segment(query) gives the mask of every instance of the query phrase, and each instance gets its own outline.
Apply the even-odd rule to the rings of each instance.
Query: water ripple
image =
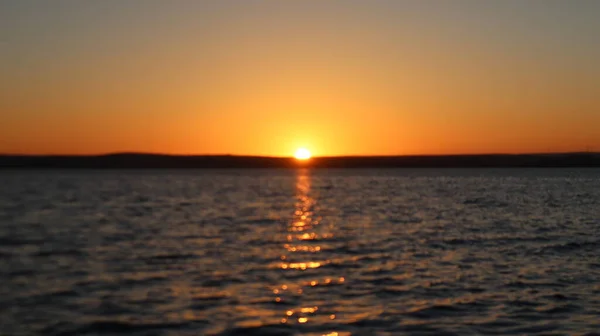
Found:
[[[47,335],[329,335],[544,335],[557,334],[598,335],[600,310],[600,239],[600,172],[596,170],[460,170],[294,171],[104,172],[2,173],[0,195],[0,308],[1,332],[10,335],[42,334]]]

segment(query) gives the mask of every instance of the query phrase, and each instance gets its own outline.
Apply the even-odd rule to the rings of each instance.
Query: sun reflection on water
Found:
[[[318,301],[318,293],[328,286],[343,284],[345,278],[337,276],[330,275],[322,277],[322,268],[331,262],[323,255],[327,246],[327,239],[334,237],[329,227],[321,225],[322,219],[318,215],[317,198],[311,191],[311,177],[308,170],[303,170],[298,173],[296,184],[296,201],[293,216],[286,229],[287,233],[282,244],[283,249],[279,265],[284,279],[290,279],[287,283],[281,284],[273,290],[276,302],[286,304],[282,311],[280,322],[285,324],[304,325],[313,324],[326,325],[335,323],[336,316],[331,305],[323,305],[322,301]],[[341,335],[336,331],[323,332],[323,335]],[[296,272],[307,272],[304,276]]]

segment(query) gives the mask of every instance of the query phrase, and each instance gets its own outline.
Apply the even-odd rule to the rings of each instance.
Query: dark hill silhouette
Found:
[[[42,169],[157,169],[166,168],[170,169],[187,168],[292,168],[301,167],[324,168],[419,168],[423,167],[440,168],[479,167],[600,167],[600,153],[521,154],[517,155],[503,154],[471,155],[379,156],[316,157],[304,162],[298,161],[292,158],[222,155],[198,156],[169,155],[134,153],[120,153],[116,154],[81,156],[57,155],[44,156],[30,155],[0,155],[0,169]]]

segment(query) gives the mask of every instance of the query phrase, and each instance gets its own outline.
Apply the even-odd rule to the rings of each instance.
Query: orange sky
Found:
[[[314,155],[364,155],[551,152],[593,150],[600,151],[600,64],[599,24],[592,13],[600,11],[600,2],[520,1],[486,2],[463,1],[443,2],[391,2],[333,1],[329,2],[227,1],[170,2],[133,0],[125,3],[82,1],[57,6],[40,1],[0,4],[0,153],[55,154],[91,154],[126,151],[183,154],[229,154],[291,156],[297,147],[308,147]]]

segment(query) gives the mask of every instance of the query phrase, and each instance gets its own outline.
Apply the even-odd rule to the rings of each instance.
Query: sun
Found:
[[[301,160],[307,160],[311,158],[311,154],[309,150],[305,148],[298,148],[295,153],[294,156],[296,159]]]

